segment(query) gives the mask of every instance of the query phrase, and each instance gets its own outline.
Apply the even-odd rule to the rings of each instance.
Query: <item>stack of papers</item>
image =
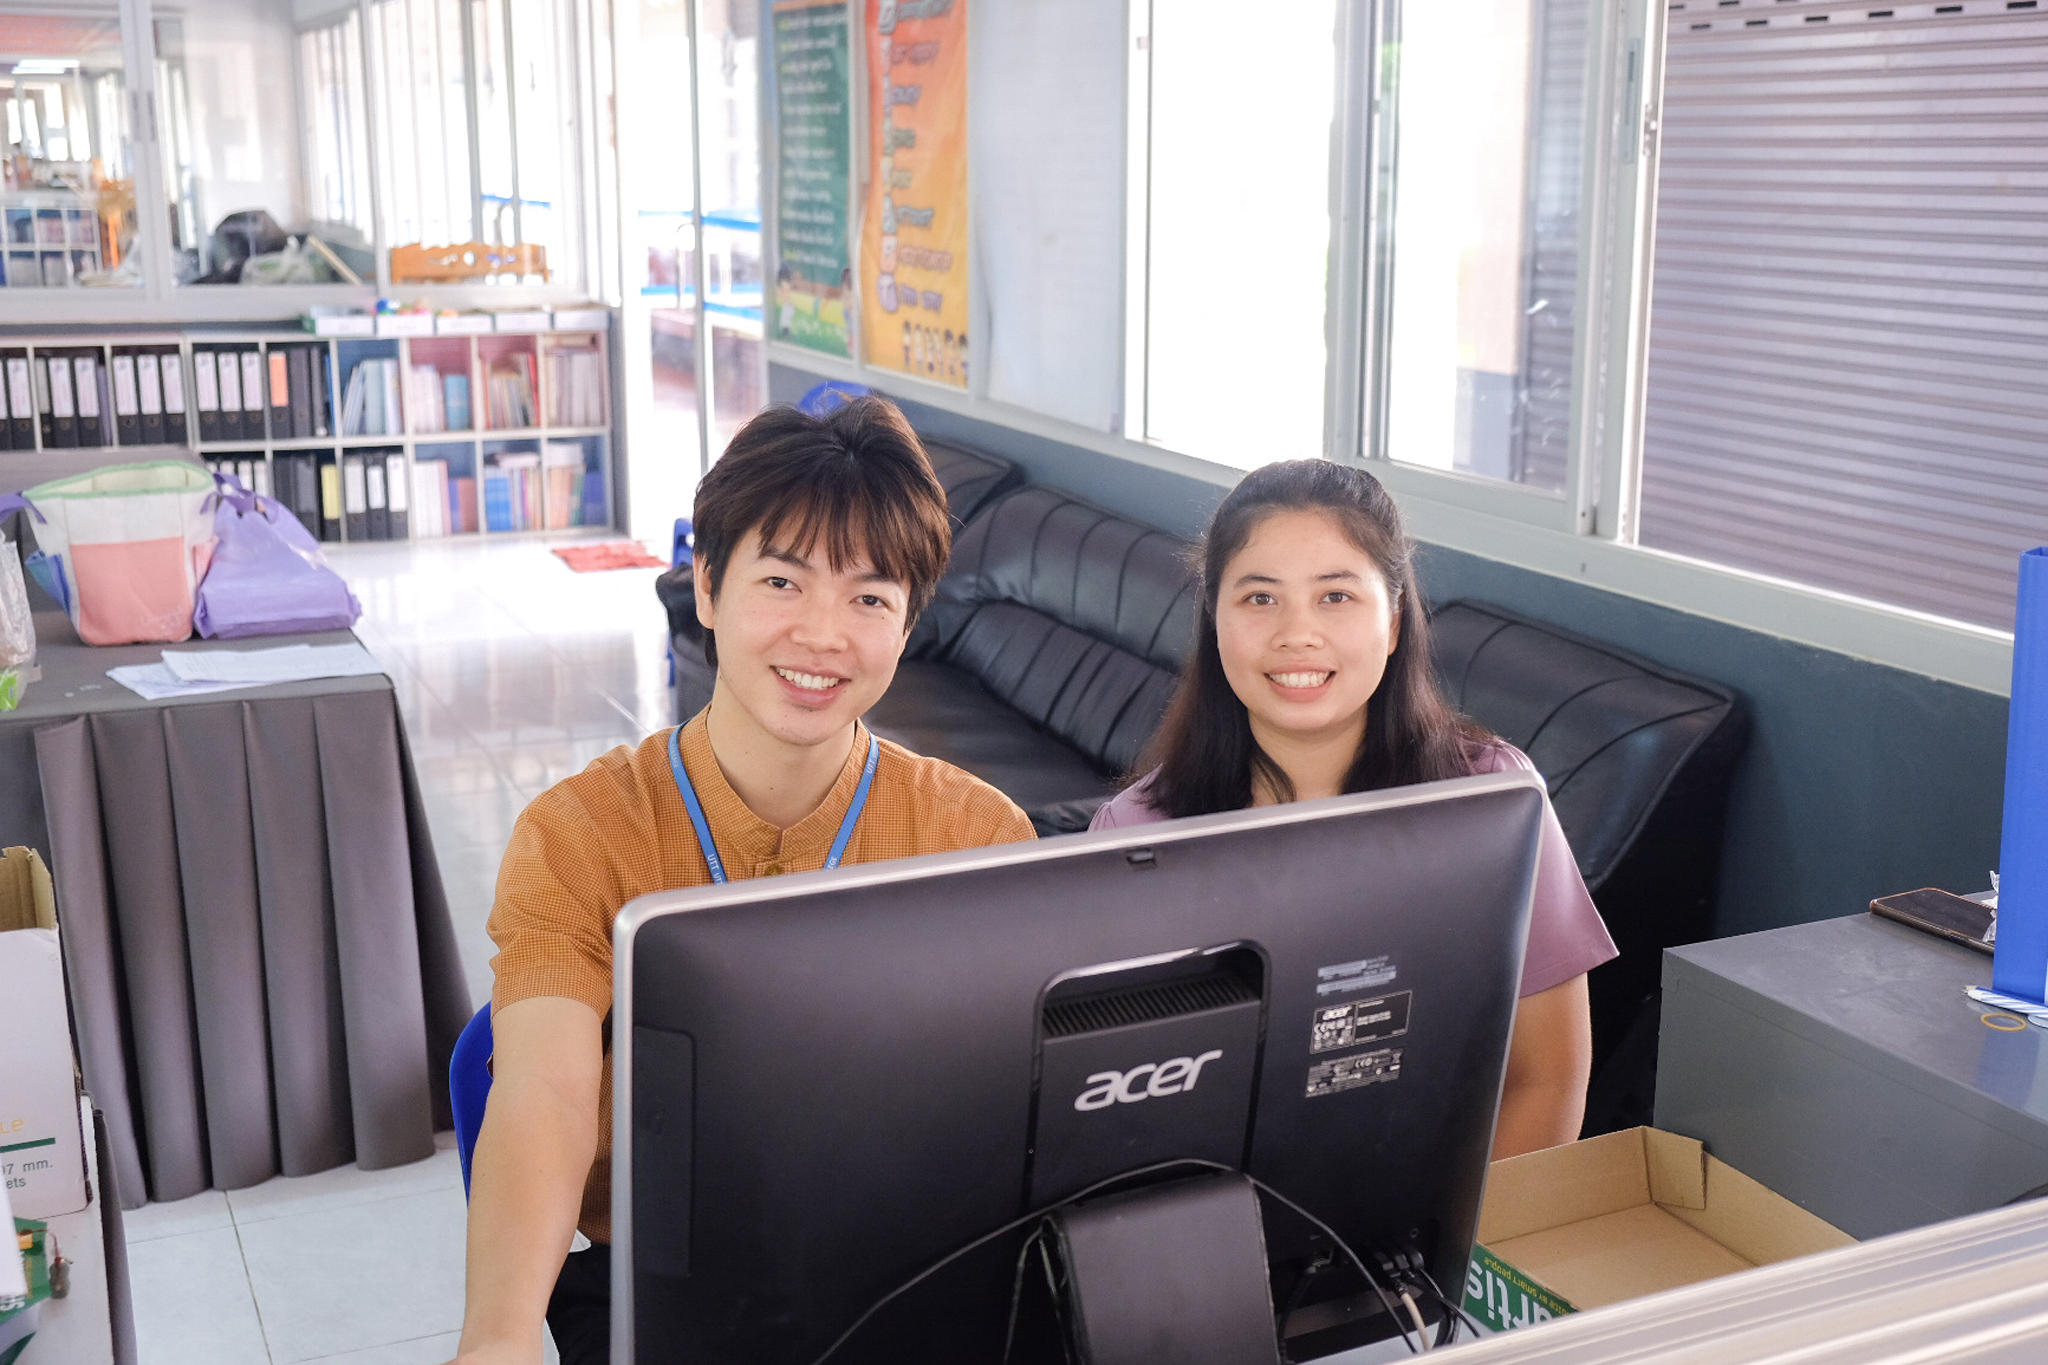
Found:
[[[382,674],[385,670],[360,643],[317,646],[302,644],[257,650],[164,650],[161,663],[123,666],[107,670],[109,677],[150,701],[233,689],[315,679]]]

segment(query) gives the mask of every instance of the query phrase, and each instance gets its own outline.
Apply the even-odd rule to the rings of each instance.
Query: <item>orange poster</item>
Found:
[[[868,184],[863,213],[860,266],[862,351],[867,364],[965,388],[969,372],[966,0],[865,0],[865,40],[868,75]]]

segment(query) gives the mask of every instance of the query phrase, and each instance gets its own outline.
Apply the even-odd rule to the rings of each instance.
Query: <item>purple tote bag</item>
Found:
[[[219,542],[197,594],[193,625],[205,638],[229,638],[349,628],[361,616],[361,606],[342,578],[329,566],[318,544],[295,516],[274,500],[250,493],[231,476],[216,475],[221,491],[214,529]]]

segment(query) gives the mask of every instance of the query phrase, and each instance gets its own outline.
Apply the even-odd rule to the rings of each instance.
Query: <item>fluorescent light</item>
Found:
[[[12,69],[12,75],[60,75],[76,69],[80,64],[77,59],[29,58],[17,62]]]

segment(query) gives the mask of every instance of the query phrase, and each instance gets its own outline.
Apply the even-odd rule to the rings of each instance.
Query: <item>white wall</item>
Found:
[[[265,209],[288,230],[302,218],[299,121],[295,69],[295,29],[291,0],[205,0],[187,6],[181,15],[199,198],[200,231],[207,234],[225,215],[244,209]]]

